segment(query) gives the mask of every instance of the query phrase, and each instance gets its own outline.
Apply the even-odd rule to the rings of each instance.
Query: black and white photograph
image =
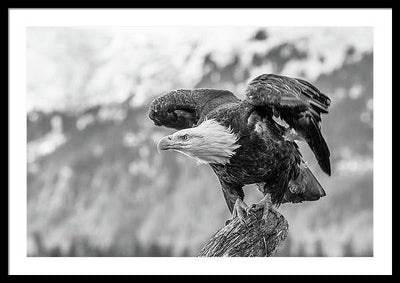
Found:
[[[391,202],[391,187],[375,180],[377,166],[391,172],[391,144],[382,145],[390,154],[376,154],[376,99],[391,101],[391,91],[382,93],[376,85],[381,48],[375,49],[379,31],[374,25],[292,24],[254,22],[233,24],[231,13],[243,12],[251,17],[251,10],[193,10],[193,19],[210,17],[210,24],[180,23],[178,18],[185,10],[121,10],[122,18],[131,13],[164,13],[167,23],[171,13],[179,16],[171,24],[140,24],[138,19],[131,24],[113,24],[80,24],[78,9],[74,23],[74,10],[61,11],[72,23],[47,24],[38,18],[38,24],[24,22],[21,64],[25,69],[18,100],[23,99],[20,121],[24,124],[24,150],[18,180],[26,186],[16,201],[23,208],[23,229],[17,233],[24,242],[18,253],[26,262],[48,260],[55,264],[64,257],[70,261],[91,260],[156,260],[191,260],[190,265],[205,259],[212,265],[218,264],[213,258],[250,257],[266,268],[260,274],[267,273],[275,260],[302,262],[327,259],[348,260],[372,261],[383,254],[377,248],[377,230],[391,232],[391,223],[381,208]],[[225,24],[212,24],[215,13],[228,18]],[[258,9],[254,15],[275,13],[274,9]],[[391,238],[388,238],[384,251],[391,254]],[[391,46],[387,71],[391,81]],[[173,266],[177,273],[185,273],[183,266]],[[106,264],[97,273],[109,273]],[[43,14],[56,14],[57,10],[45,10]],[[376,166],[376,158],[388,160]],[[10,125],[10,133],[21,128]],[[10,218],[10,228],[17,224]]]

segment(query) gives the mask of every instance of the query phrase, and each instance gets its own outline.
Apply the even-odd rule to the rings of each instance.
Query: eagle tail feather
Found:
[[[289,202],[296,203],[306,201],[314,201],[319,199],[327,195],[319,182],[308,167],[304,163],[300,165],[300,173],[297,179],[289,181],[289,188],[286,193],[283,202]]]
[[[326,174],[331,175],[330,156],[330,152],[327,144],[321,132],[317,121],[312,117],[307,116],[299,119],[300,126],[302,125],[306,140],[313,152],[321,168]]]

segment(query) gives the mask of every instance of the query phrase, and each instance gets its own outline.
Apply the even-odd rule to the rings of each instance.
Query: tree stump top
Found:
[[[277,211],[270,208],[268,216],[268,221],[265,222],[262,218],[262,209],[255,212],[257,219],[253,217],[247,216],[246,220],[247,226],[243,225],[237,217],[216,232],[202,249],[198,255],[200,257],[265,257],[274,256],[279,248],[286,238],[288,234],[288,221]]]

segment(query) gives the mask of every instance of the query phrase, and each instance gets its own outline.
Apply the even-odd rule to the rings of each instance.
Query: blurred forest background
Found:
[[[264,73],[274,73],[307,79],[332,99],[330,114],[323,117],[322,129],[331,150],[333,175],[329,177],[322,173],[308,147],[301,144],[303,154],[328,194],[318,201],[299,204],[284,204],[279,209],[290,224],[289,238],[276,256],[373,256],[373,37],[372,28],[338,27],[291,28],[275,27],[107,27],[97,28],[53,27],[32,27],[27,29],[27,113],[28,159],[27,163],[28,233],[28,256],[195,256],[213,233],[230,217],[217,178],[208,166],[196,166],[193,160],[174,152],[157,153],[156,141],[174,130],[154,126],[148,115],[148,108],[152,99],[171,89],[200,87],[228,89],[241,98],[247,83],[254,77]],[[250,204],[261,198],[261,194],[252,186],[246,186],[245,201]]]

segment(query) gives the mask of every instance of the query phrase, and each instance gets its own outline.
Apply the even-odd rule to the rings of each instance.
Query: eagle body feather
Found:
[[[236,188],[240,188],[238,194],[241,195],[241,187],[250,184],[264,183],[267,189],[264,193],[270,192],[273,204],[279,204],[283,202],[283,198],[289,181],[298,177],[301,160],[301,155],[297,148],[293,142],[286,141],[283,137],[280,129],[276,127],[270,119],[262,119],[254,108],[250,105],[237,105],[232,107],[219,109],[210,113],[210,117],[221,123],[224,126],[232,128],[239,138],[237,142],[240,146],[230,160],[229,164],[209,164],[222,183],[229,184]]]
[[[210,149],[209,154],[224,158],[209,158],[207,162],[211,167],[219,179],[229,209],[232,210],[236,200],[244,198],[243,186],[249,184],[257,184],[264,194],[269,193],[273,204],[279,205],[285,202],[300,202],[310,200],[316,200],[325,195],[324,190],[303,160],[296,142],[286,136],[290,132],[294,132],[308,143],[313,151],[323,171],[330,175],[329,149],[320,131],[321,113],[326,114],[330,103],[330,99],[309,83],[303,80],[274,75],[262,75],[250,82],[246,91],[246,99],[240,101],[231,91],[211,89],[176,90],[169,92],[153,101],[150,107],[149,116],[156,124],[174,128],[180,131],[162,141],[163,149],[174,149],[196,158],[199,154],[199,146]],[[233,148],[231,141],[227,146],[229,151],[215,145],[225,145],[215,133],[207,135],[206,121],[213,121],[222,126],[221,137],[227,133],[234,135],[236,141]],[[225,152],[232,152],[228,156]]]

